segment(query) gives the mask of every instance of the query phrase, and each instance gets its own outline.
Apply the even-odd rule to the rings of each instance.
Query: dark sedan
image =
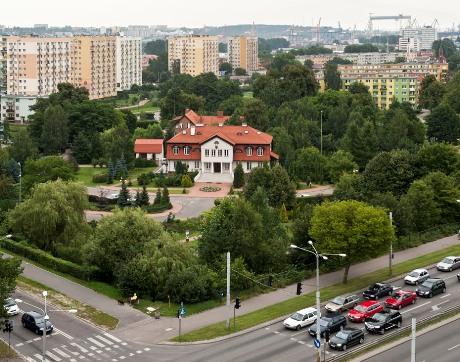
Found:
[[[393,288],[390,284],[386,283],[375,283],[375,284],[371,286],[366,290],[363,293],[363,297],[366,299],[373,299],[375,300],[380,298],[384,296],[389,296],[393,293]]]
[[[339,332],[334,336],[330,339],[329,344],[330,348],[333,349],[345,351],[347,348],[355,345],[364,343],[364,331],[360,329],[353,328],[349,328],[343,330]]]
[[[320,325],[320,334],[323,338],[328,331],[330,335],[331,334],[338,331],[342,329],[346,326],[347,322],[345,317],[341,315],[336,315],[330,316],[321,317],[319,321]],[[317,330],[317,326],[315,322],[309,329],[308,333],[315,338]]]
[[[43,315],[33,311],[22,314],[21,320],[23,327],[29,329],[37,334],[43,334],[46,325],[46,334],[52,333],[54,327],[49,321],[45,319]]]

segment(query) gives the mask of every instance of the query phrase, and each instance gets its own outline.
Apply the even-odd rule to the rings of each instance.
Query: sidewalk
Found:
[[[159,320],[152,319],[127,306],[119,306],[114,300],[97,293],[92,290],[29,264],[25,264],[24,276],[49,286],[79,301],[93,306],[119,319],[120,324],[116,334],[131,341],[150,343],[155,343],[169,339],[178,334],[178,320],[174,318],[163,317]],[[285,300],[295,296],[295,284],[287,287],[243,301],[244,306],[240,313],[248,313]],[[427,243],[420,246],[395,253],[393,263],[396,264],[441,249],[460,243],[456,235]],[[182,332],[185,333],[224,320],[227,312],[226,307],[222,306],[184,318],[182,322]],[[350,268],[349,275],[350,279],[388,266],[388,254],[378,258],[354,265]],[[322,288],[341,282],[343,275],[343,269],[335,272],[320,275],[320,281]],[[303,281],[303,293],[309,293],[315,290],[315,279],[311,278]]]

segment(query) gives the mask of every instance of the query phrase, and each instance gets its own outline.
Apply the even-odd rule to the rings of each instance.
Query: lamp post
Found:
[[[321,109],[320,114],[320,148],[321,156],[323,153],[323,112]]]
[[[316,257],[316,307],[317,311],[316,328],[316,338],[319,342],[321,338],[320,325],[320,292],[319,269],[319,261],[321,257],[324,260],[328,260],[328,256],[335,256],[346,257],[346,254],[342,253],[319,253],[310,239],[308,243],[313,249],[313,251],[299,247],[293,244],[289,246],[294,249],[298,249],[311,254]],[[318,347],[318,358],[320,361],[320,351]]]
[[[393,247],[392,240],[390,240],[390,246],[389,263],[389,272],[390,278],[392,275],[392,267],[393,251]],[[393,227],[393,215],[391,211],[390,210],[389,215],[390,227]]]
[[[22,170],[21,163],[19,162],[17,163],[19,167],[19,176],[18,174],[19,180],[19,203],[18,201],[19,205],[21,203],[22,185]]]

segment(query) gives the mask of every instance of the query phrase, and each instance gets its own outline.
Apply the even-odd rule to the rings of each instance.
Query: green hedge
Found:
[[[82,266],[63,259],[57,258],[44,251],[29,245],[24,242],[17,242],[12,240],[4,239],[0,241],[0,245],[4,248],[14,253],[36,262],[44,266],[62,273],[68,274],[76,278],[89,280],[92,277],[97,275],[98,268],[91,266]]]

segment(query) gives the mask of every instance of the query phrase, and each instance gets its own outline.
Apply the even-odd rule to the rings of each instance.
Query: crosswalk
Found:
[[[131,348],[128,343],[108,333],[100,333],[83,339],[77,340],[73,338],[67,344],[59,345],[58,347],[50,346],[46,352],[45,362],[74,362],[97,361],[105,361],[116,362],[131,359],[144,353],[150,351],[150,348],[139,349],[138,346]],[[36,353],[33,355],[25,357],[28,362],[42,362],[44,357],[40,354]],[[25,346],[24,344],[18,345],[17,347]]]

